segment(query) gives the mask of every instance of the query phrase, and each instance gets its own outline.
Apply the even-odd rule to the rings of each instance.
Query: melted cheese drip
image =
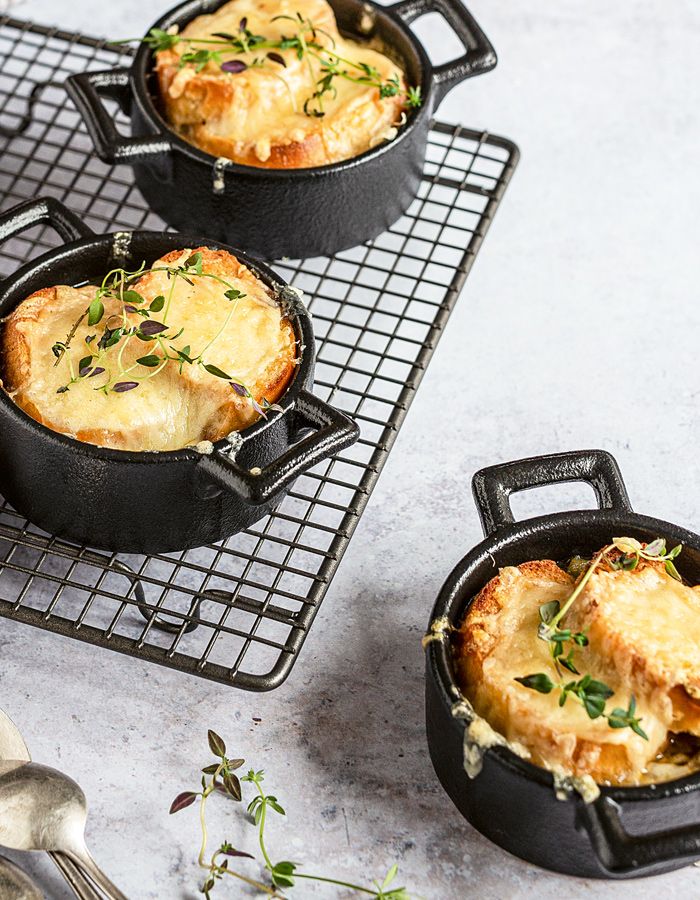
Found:
[[[185,138],[209,151],[238,160],[250,153],[261,164],[267,163],[275,146],[306,145],[303,154],[313,158],[287,164],[291,166],[311,165],[348,158],[393,137],[402,104],[399,98],[381,99],[375,86],[358,84],[337,76],[332,82],[336,92],[323,95],[323,118],[304,115],[304,102],[316,91],[322,63],[308,54],[299,60],[294,49],[279,51],[286,64],[285,68],[266,58],[264,49],[241,54],[222,53],[222,60],[242,60],[250,67],[238,75],[221,71],[219,63],[210,62],[199,74],[191,64],[177,69],[178,57],[189,50],[211,49],[211,45],[194,41],[157,54],[168,114]],[[285,15],[294,18],[298,12],[332,37],[317,32],[317,41],[347,60],[375,67],[384,82],[397,75],[403,84],[403,71],[382,53],[339,35],[331,7],[323,0],[231,0],[213,14],[196,17],[181,33],[188,38],[208,38],[214,33],[238,34],[240,21],[245,17],[249,31],[275,41],[296,33],[299,24],[285,20],[271,21],[276,16]],[[341,62],[340,67],[358,75],[363,73]],[[262,67],[252,66],[255,60],[265,60]]]

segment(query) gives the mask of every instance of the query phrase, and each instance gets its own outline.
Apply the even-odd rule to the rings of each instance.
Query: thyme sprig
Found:
[[[236,310],[238,302],[247,295],[227,280],[203,269],[202,253],[198,251],[189,256],[182,265],[146,267],[145,263],[132,272],[119,267],[107,273],[91,301],[73,325],[63,341],[57,341],[52,347],[56,366],[66,357],[70,374],[68,383],[58,388],[57,393],[66,393],[74,383],[103,374],[107,378],[93,389],[105,394],[130,392],[159,373],[169,364],[176,364],[181,375],[185,365],[199,367],[212,376],[225,380],[237,395],[247,400],[258,414],[265,416],[268,411],[282,409],[279,405],[268,402],[264,397],[259,404],[244,383],[206,360],[205,355],[224,332]],[[191,286],[200,278],[213,280],[223,286],[222,296],[231,305],[219,329],[200,351],[195,353],[189,344],[179,348],[173,343],[184,334],[184,327],[176,329],[167,323],[175,287],[179,278]],[[165,272],[170,285],[166,295],[159,295],[149,301],[133,287],[136,281],[148,273]],[[76,366],[72,354],[72,344],[79,327],[86,320],[90,328],[104,324],[100,337],[97,332],[86,335],[84,354]],[[124,363],[124,352],[133,339],[155,345],[129,365]],[[109,299],[119,303],[119,312],[105,318],[105,303]],[[135,315],[144,321],[133,323],[128,315]],[[111,363],[116,353],[116,364]],[[160,318],[153,317],[162,312]]]
[[[596,570],[603,564],[614,570],[634,571],[642,559],[651,562],[664,562],[666,572],[676,580],[682,580],[673,561],[682,552],[682,544],[667,551],[665,538],[658,538],[646,544],[630,537],[619,537],[599,551],[584,570],[567,600],[563,605],[558,601],[551,601],[539,607],[538,637],[547,642],[557,675],[562,678],[562,667],[575,675],[581,675],[575,663],[575,649],[587,646],[589,641],[585,632],[558,627],[562,620],[582,592]],[[615,693],[610,687],[586,674],[579,680],[553,682],[547,674],[540,672],[514,679],[527,688],[546,694],[556,689],[560,690],[559,705],[563,706],[570,695],[583,705],[590,718],[605,717],[611,728],[629,727],[637,734],[648,741],[648,737],[640,725],[641,719],[635,716],[636,702],[632,695],[627,710],[619,708],[606,712],[606,701]],[[581,571],[581,560],[576,557],[576,570]]]
[[[269,21],[288,20],[297,29],[288,36],[273,39],[252,32],[248,27],[247,18],[240,19],[238,33],[216,32],[210,38],[190,37],[153,27],[144,38],[110,42],[117,44],[131,43],[137,40],[146,44],[155,52],[169,50],[180,44],[190,47],[180,55],[178,67],[193,66],[196,72],[201,72],[207,65],[212,64],[233,75],[240,74],[250,68],[288,67],[280,51],[292,50],[300,61],[306,59],[313,91],[303,104],[304,115],[317,118],[325,116],[324,99],[334,98],[337,94],[335,80],[339,78],[355,83],[376,87],[382,100],[401,94],[401,84],[396,73],[385,81],[376,67],[340,56],[335,50],[335,42],[331,35],[297,12],[294,16],[280,14]],[[421,86],[408,86],[405,95],[405,104],[412,109],[422,106]],[[238,59],[224,61],[224,54],[246,54],[267,51],[248,62]],[[319,35],[324,37],[330,42],[330,49],[320,42]],[[315,73],[311,62],[312,58],[319,66],[319,72]],[[286,85],[285,79],[278,75]]]
[[[591,719],[602,717],[606,719],[610,727],[615,729],[629,727],[643,739],[648,740],[648,736],[641,727],[641,719],[635,716],[637,702],[632,694],[627,710],[617,707],[610,712],[606,712],[606,701],[615,693],[608,685],[587,674],[577,681],[561,682],[553,682],[545,672],[514,679],[526,687],[547,695],[554,690],[560,690],[559,706],[563,707],[570,696],[582,705]]]
[[[229,876],[244,882],[271,897],[283,900],[287,895],[283,892],[294,887],[296,879],[304,879],[333,885],[380,900],[411,900],[404,887],[392,887],[398,872],[397,864],[391,867],[382,882],[375,881],[371,886],[356,884],[339,879],[300,872],[298,863],[284,860],[274,863],[266,845],[265,829],[270,815],[286,816],[285,811],[275,795],[267,794],[263,787],[264,771],[251,769],[239,779],[236,773],[244,764],[244,759],[228,759],[224,740],[213,731],[208,730],[208,743],[215,760],[202,769],[201,789],[197,791],[184,791],[175,798],[170,807],[171,815],[199,801],[199,809],[202,838],[198,859],[199,865],[207,872],[201,890],[207,900],[211,900],[211,895],[218,882]],[[205,811],[208,798],[216,791],[237,802],[241,802],[243,794],[242,782],[253,785],[256,792],[246,807],[256,828],[263,867],[270,882],[247,876],[229,865],[231,859],[256,859],[253,855],[235,848],[230,842],[224,841],[211,856],[207,857],[208,834]]]

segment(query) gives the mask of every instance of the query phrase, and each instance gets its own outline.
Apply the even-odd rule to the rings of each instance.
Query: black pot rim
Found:
[[[372,0],[350,0],[360,7],[369,6],[379,18],[387,19],[404,33],[420,60],[422,104],[419,108],[407,111],[407,122],[399,126],[396,137],[349,159],[314,167],[284,168],[270,168],[245,165],[227,159],[226,171],[235,174],[286,180],[318,176],[337,172],[341,173],[385,154],[408,138],[431,108],[433,83],[432,76],[433,67],[422,44],[406,23],[398,16],[391,13],[389,8],[380,6]],[[197,162],[209,166],[219,158],[183,140],[159,112],[148,89],[147,80],[152,73],[153,50],[144,43],[140,43],[131,67],[131,79],[132,95],[138,103],[140,112],[156,133],[166,133],[174,148]],[[165,30],[175,24],[182,26],[203,13],[195,10],[190,17],[183,13],[193,7],[193,0],[186,1],[172,8],[151,25],[146,34],[154,27]],[[219,7],[228,1],[220,0]],[[331,7],[334,0],[329,0]]]
[[[458,622],[471,598],[461,596],[459,585],[471,569],[489,555],[495,557],[501,547],[514,544],[525,538],[524,528],[553,528],[559,525],[589,524],[593,521],[609,526],[630,525],[659,534],[673,534],[678,541],[700,550],[700,536],[672,523],[631,511],[616,509],[596,509],[561,512],[524,520],[501,527],[483,540],[459,561],[445,581],[432,612],[430,622],[446,616],[452,626]],[[599,785],[601,794],[617,802],[635,802],[668,799],[700,790],[700,771],[682,778],[648,785],[624,787]],[[450,657],[450,640],[429,642],[426,649],[428,667],[438,686],[443,706],[449,711],[462,694],[453,673]],[[502,765],[528,780],[553,789],[553,775],[545,769],[519,757],[507,747],[499,746],[485,749],[484,754],[490,754]],[[466,728],[464,720],[454,719]]]
[[[49,428],[31,417],[0,388],[0,415],[7,415],[18,424],[35,432],[40,440],[49,438],[87,456],[127,463],[154,464],[167,460],[173,462],[199,460],[203,455],[193,447],[158,451],[135,451],[104,447],[77,439]],[[269,414],[239,432],[244,441],[251,439],[268,428],[282,416],[289,414],[314,362],[315,340],[308,311],[300,298],[294,309],[286,314],[294,329],[300,363],[296,365],[291,382],[277,401],[282,407],[282,411]],[[171,232],[135,230],[126,232],[134,239],[155,239],[176,244],[182,249],[201,246],[225,250],[242,262],[276,294],[289,284],[262,262],[222,242],[200,236]],[[113,243],[114,232],[67,243],[26,263],[0,283],[0,305],[6,292],[18,279],[30,276],[35,269],[54,260],[79,253],[85,249]],[[228,438],[224,437],[213,443],[214,450],[227,450]]]

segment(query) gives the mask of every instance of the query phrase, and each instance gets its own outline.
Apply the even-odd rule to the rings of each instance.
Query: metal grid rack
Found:
[[[317,335],[316,393],[354,416],[362,431],[358,444],[300,478],[276,512],[252,528],[221,543],[186,552],[144,557],[109,554],[70,544],[43,533],[4,503],[0,507],[0,615],[247,690],[271,690],[287,677],[372,490],[516,164],[519,151],[510,141],[457,126],[433,123],[421,191],[406,215],[378,239],[333,257],[276,264],[282,275],[305,292]],[[61,83],[69,73],[123,63],[124,57],[98,40],[0,17],[0,204],[3,209],[28,198],[51,195],[64,201],[98,232],[138,228],[161,229],[164,224],[146,208],[127,167],[110,167],[100,162]],[[13,240],[0,249],[0,271],[6,272],[55,245],[53,232],[39,228]]]

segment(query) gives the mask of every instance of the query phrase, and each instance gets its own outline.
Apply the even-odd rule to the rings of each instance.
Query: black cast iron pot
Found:
[[[556,798],[551,774],[499,746],[484,751],[482,771],[471,780],[464,771],[465,720],[452,715],[452,706],[460,697],[452,667],[448,634],[444,639],[427,642],[426,709],[428,743],[435,772],[458,809],[476,829],[504,849],[529,862],[565,874],[588,877],[625,878],[655,874],[684,866],[700,857],[700,773],[673,782],[630,788],[602,787],[599,798],[588,804],[575,792],[565,801]],[[526,459],[484,469],[474,476],[473,489],[486,538],[455,567],[439,594],[431,622],[445,616],[453,626],[459,623],[474,597],[501,567],[541,558],[563,560],[575,553],[592,554],[616,536],[632,536],[644,542],[661,535],[671,544],[683,543],[678,569],[691,584],[700,583],[700,537],[680,527],[633,512],[617,464],[611,455],[602,451],[582,451]],[[600,506],[597,510],[570,511],[514,522],[508,499],[511,492],[567,481],[583,481],[593,486]]]
[[[403,0],[385,9],[365,0],[330,0],[342,33],[379,42],[405,67],[409,84],[422,86],[423,105],[411,113],[396,138],[350,160],[313,168],[285,170],[265,169],[220,161],[182,140],[166,122],[160,110],[153,70],[153,52],[142,43],[130,67],[70,76],[65,84],[85,121],[99,157],[106,162],[133,164],[136,183],[150,207],[172,226],[180,230],[200,232],[268,258],[330,255],[379,235],[405,212],[418,191],[424,162],[431,115],[449,90],[465,79],[489,70],[496,64],[496,56],[488,40],[460,0]],[[453,28],[465,48],[465,54],[452,62],[433,67],[408,23],[427,12],[439,12]],[[195,17],[216,10],[224,0],[188,0],[154,23],[157,28],[183,27]],[[114,98],[131,120],[132,138],[121,136],[101,98]],[[369,34],[360,30],[369,15],[373,23]]]
[[[188,448],[176,451],[134,452],[103,448],[56,433],[33,420],[0,389],[0,491],[20,513],[50,533],[111,551],[150,553],[187,549],[216,541],[244,529],[269,512],[281,500],[295,478],[310,467],[353,443],[360,433],[352,419],[310,394],[314,368],[314,336],[308,314],[302,304],[291,302],[286,313],[295,331],[300,359],[293,380],[279,401],[283,411],[270,414],[235,436],[237,450],[227,438],[217,442],[209,456]],[[0,317],[4,317],[20,302],[39,288],[60,284],[78,284],[100,279],[115,266],[135,270],[144,260],[149,264],[165,253],[188,246],[207,246],[229,250],[278,293],[285,284],[268,268],[225,245],[204,238],[140,231],[98,236],[59,202],[48,199],[27,202],[0,216],[0,242],[40,223],[48,223],[69,243],[25,265],[0,284]]]

